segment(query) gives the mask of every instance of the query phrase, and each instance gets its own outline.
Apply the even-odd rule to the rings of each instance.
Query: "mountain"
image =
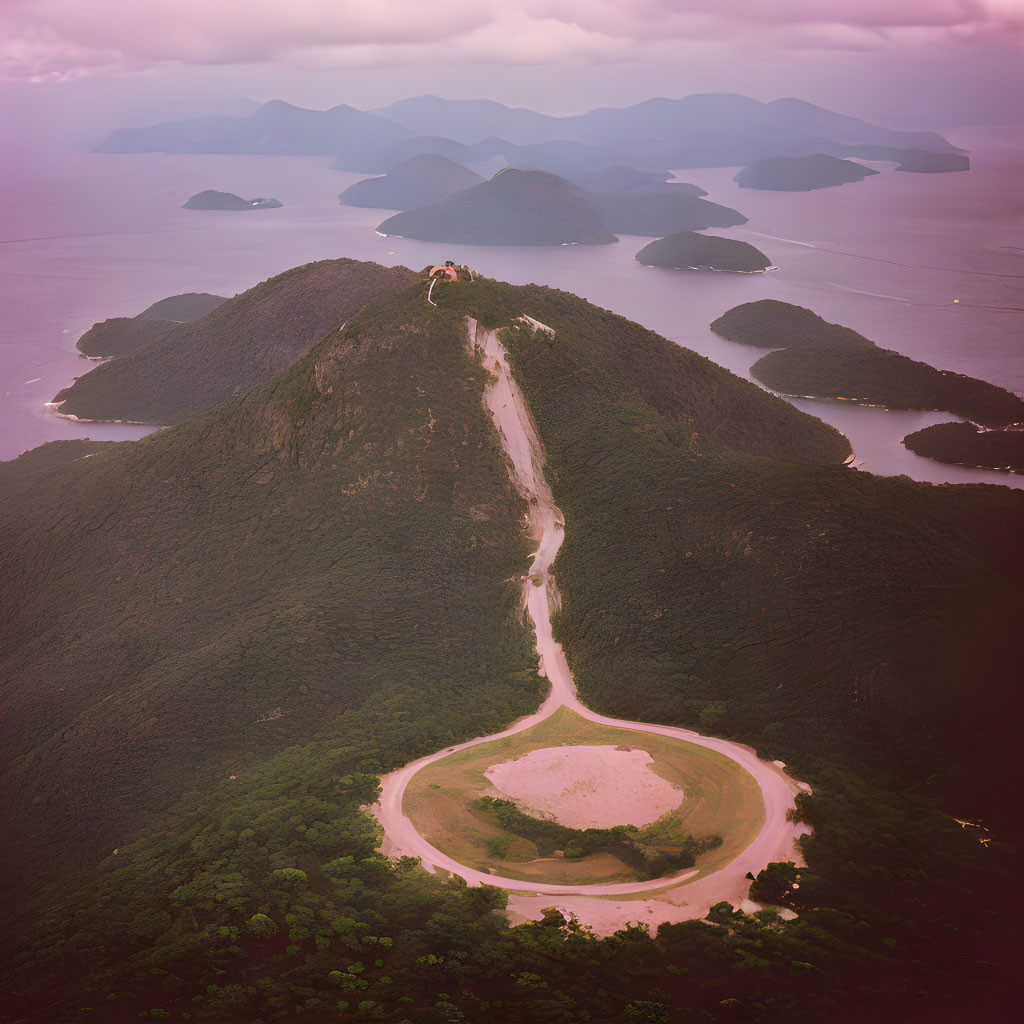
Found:
[[[568,137],[560,131],[560,120],[525,108],[512,108],[492,100],[446,100],[431,94],[398,101],[388,106],[376,109],[372,113],[401,125],[412,133],[445,137],[467,144],[475,143],[489,136],[499,135],[513,143],[530,143]]]
[[[777,300],[766,299],[742,304],[730,309],[709,326],[713,332],[730,341],[761,348],[791,348],[814,347],[829,344],[872,344],[868,339],[849,328],[829,323],[809,309]]]
[[[423,154],[439,155],[466,166],[477,161],[474,148],[447,138],[419,135],[380,145],[372,145],[359,148],[349,147],[328,165],[331,169],[361,173],[383,174],[389,173],[410,158]]]
[[[440,242],[487,245],[531,245],[604,244],[618,240],[604,225],[584,193],[557,176],[538,170],[507,169],[481,184],[454,194],[443,200],[396,215],[377,226],[380,233]]]
[[[338,196],[342,205],[403,210],[439,201],[458,191],[481,183],[486,179],[442,155],[422,153],[407,160],[383,177],[366,179],[355,183]]]
[[[336,156],[339,169],[383,174],[418,152],[437,152],[475,169],[481,169],[459,146],[475,147],[497,137],[509,151],[525,150],[515,159],[505,156],[509,165],[539,167],[565,176],[619,163],[648,169],[748,164],[770,156],[805,154],[810,139],[826,146],[866,144],[952,154],[960,152],[936,133],[894,131],[790,98],[763,103],[736,94],[708,94],[674,100],[658,98],[624,108],[600,108],[578,116],[558,118],[485,100],[444,100],[432,95],[408,99],[368,113],[342,105],[323,111],[306,110],[275,99],[247,117],[215,116],[115,131],[97,146],[96,152],[257,153]],[[421,140],[397,150],[390,147],[416,136]]]
[[[695,354],[563,291],[485,280],[451,282],[429,307],[422,274],[408,276],[255,390],[161,432],[40,473],[0,498],[0,669],[4,683],[0,800],[4,821],[6,978],[2,1010],[15,1020],[118,1022],[141,1017],[235,1022],[352,1016],[386,1020],[665,1020],[669,1015],[749,1021],[895,1020],[992,1019],[1016,975],[1015,806],[1002,785],[1015,749],[1024,558],[1018,541],[1024,494],[993,486],[937,487],[845,469],[849,447],[838,432]],[[761,872],[754,895],[797,916],[718,903],[705,920],[597,937],[549,909],[541,921],[510,928],[502,890],[466,886],[380,854],[378,831],[361,808],[374,802],[379,774],[530,713],[543,696],[532,639],[522,624],[520,578],[532,549],[495,430],[480,401],[486,369],[469,351],[465,316],[499,328],[548,457],[548,475],[568,530],[555,567],[562,601],[554,626],[588,702],[609,712],[731,736],[788,765],[808,786],[795,812],[808,825],[798,890],[784,864]],[[265,338],[287,328],[294,308],[264,291]],[[510,321],[523,313],[551,326],[553,336]]]
[[[762,103],[737,94],[696,94],[679,99],[656,98],[623,108],[599,108],[581,115],[557,118],[484,100],[455,102],[428,95],[402,101],[373,112],[401,124],[412,133],[444,136],[471,145],[489,136],[497,136],[519,145],[565,140],[599,144],[622,140],[682,142],[707,146],[731,143],[739,139],[761,143],[797,142],[813,135],[851,143],[872,143],[934,151],[954,151],[954,147],[936,133],[895,131],[791,98]]]
[[[733,179],[743,188],[783,191],[807,191],[860,181],[879,172],[851,161],[819,153],[811,155],[796,157],[776,157],[763,160],[742,169]]]
[[[141,129],[117,129],[93,150],[99,153],[235,153],[289,155],[335,155],[347,147],[358,148],[392,142],[411,133],[391,121],[342,105],[323,111],[309,110],[277,100],[265,104],[249,116],[213,116],[184,121],[168,122]]]
[[[213,190],[206,190],[191,196],[181,207],[185,209],[199,210],[242,211],[246,210],[270,208],[279,208],[284,205],[278,200],[265,198],[243,199],[235,194]]]
[[[665,233],[700,230],[712,227],[729,227],[747,223],[747,218],[735,210],[697,197],[682,190],[673,192],[667,185],[665,190],[651,191],[616,192],[593,196],[592,200],[603,222],[615,233],[656,237]]]
[[[310,264],[277,276],[233,298],[189,324],[178,325],[154,343],[97,368],[57,395],[61,412],[92,420],[123,420],[161,424],[174,423],[193,411],[207,409],[233,395],[244,394],[299,356],[373,298],[409,283],[412,274],[403,268],[385,268],[375,264],[343,259]]]
[[[763,271],[772,265],[770,259],[753,246],[739,240],[699,234],[694,232],[679,232],[654,241],[643,247],[636,255],[637,261],[647,266],[692,270],[711,270],[745,272]]]

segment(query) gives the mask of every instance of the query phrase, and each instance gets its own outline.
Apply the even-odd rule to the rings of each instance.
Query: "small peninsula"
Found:
[[[406,210],[442,200],[455,193],[486,181],[481,175],[442,155],[431,153],[421,153],[408,159],[386,175],[364,179],[353,184],[339,195],[341,205],[361,207]]]
[[[772,266],[771,261],[755,247],[743,241],[692,232],[678,232],[652,242],[642,248],[636,255],[637,261],[646,266],[671,268],[681,270],[713,270],[746,273],[762,272]]]
[[[765,299],[741,304],[732,308],[711,323],[710,328],[717,335],[727,340],[754,347],[770,349],[779,348],[798,348],[831,344],[872,344],[867,338],[852,329],[828,322],[810,309],[774,299]]]
[[[255,209],[279,208],[284,205],[277,199],[260,197],[246,200],[232,193],[222,192],[214,190],[206,190],[192,196],[182,205],[183,209],[211,211],[241,211]]]
[[[395,215],[377,226],[380,233],[430,241],[498,246],[507,245],[607,244],[618,240],[606,226],[586,194],[562,178],[544,171],[509,168],[499,172],[490,180],[456,193],[442,200]]]
[[[159,318],[115,317],[96,323],[79,338],[76,347],[84,355],[93,359],[100,359],[121,356],[163,339],[178,325],[174,321]]]
[[[956,422],[936,424],[907,435],[902,442],[907,449],[918,455],[940,462],[1001,471],[1024,473],[1024,430],[982,430],[970,423]]]
[[[212,311],[225,302],[227,297],[204,292],[198,293],[190,292],[167,297],[154,303],[138,315],[140,319],[155,318],[184,323],[191,322]]]
[[[74,461],[89,457],[114,446],[120,442],[83,438],[75,439],[50,441],[27,451],[10,461],[0,461],[0,485],[6,488],[11,488],[36,475]]]
[[[778,191],[808,191],[860,181],[879,172],[852,161],[819,153],[811,155],[795,157],[789,156],[774,157],[760,161],[742,169],[734,179],[741,188]]]
[[[78,351],[91,358],[104,358],[122,356],[153,343],[161,340],[182,323],[189,323],[210,312],[226,301],[226,297],[203,293],[186,293],[159,300],[135,317],[116,317],[94,324],[77,342]]]

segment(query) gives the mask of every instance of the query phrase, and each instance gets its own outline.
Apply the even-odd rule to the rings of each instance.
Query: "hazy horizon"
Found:
[[[98,0],[85,12],[69,0],[11,0],[0,13],[0,102],[8,135],[79,149],[90,148],[110,130],[228,110],[236,97],[259,104],[276,99],[319,110],[343,103],[365,110],[428,92],[449,99],[484,98],[561,117],[603,106],[623,107],[657,96],[675,98],[695,93],[736,92],[764,102],[789,96],[898,129],[1024,123],[1024,2],[1018,0],[894,0],[856,4],[789,0],[766,9],[747,0],[725,2],[645,0],[622,12],[611,3],[550,2],[482,3],[452,12],[395,0],[372,11],[309,0],[283,7],[260,0],[245,5],[154,2],[136,10],[115,0]]]

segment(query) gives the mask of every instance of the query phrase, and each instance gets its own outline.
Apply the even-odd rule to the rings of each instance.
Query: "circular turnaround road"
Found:
[[[545,477],[543,447],[496,332],[484,330],[469,319],[469,338],[494,376],[485,390],[485,401],[512,464],[516,486],[528,503],[530,525],[539,545],[523,583],[528,613],[536,631],[541,675],[549,680],[552,691],[535,714],[522,718],[503,731],[458,744],[408,764],[381,779],[381,798],[373,809],[385,832],[382,850],[392,856],[416,856],[429,871],[441,869],[463,877],[470,885],[485,884],[509,890],[511,915],[521,919],[538,918],[556,895],[558,909],[572,914],[599,933],[607,933],[634,921],[677,921],[702,917],[713,903],[725,899],[737,904],[746,898],[749,872],[755,875],[771,861],[799,859],[794,840],[808,829],[787,819],[797,791],[808,788],[785,775],[780,764],[761,761],[750,747],[676,727],[620,720],[595,713],[580,702],[563,649],[553,638],[549,604],[558,592],[549,571],[564,537],[563,519]],[[674,738],[714,750],[736,762],[758,782],[764,804],[765,821],[756,838],[723,868],[689,882],[700,871],[694,868],[673,877],[636,882],[577,885],[554,884],[503,877],[463,865],[436,848],[418,833],[402,808],[408,782],[420,769],[457,751],[527,730],[564,706],[593,723]],[[612,897],[658,892],[658,900],[608,900]]]

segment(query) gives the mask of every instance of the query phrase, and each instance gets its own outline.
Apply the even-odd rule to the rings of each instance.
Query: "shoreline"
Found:
[[[83,423],[150,427],[154,430],[166,429],[165,425],[159,425],[146,422],[120,419],[106,420],[80,417],[73,414],[60,412],[59,407],[65,403],[67,399],[59,401],[51,401],[43,403],[44,409],[53,416],[78,423]]]

